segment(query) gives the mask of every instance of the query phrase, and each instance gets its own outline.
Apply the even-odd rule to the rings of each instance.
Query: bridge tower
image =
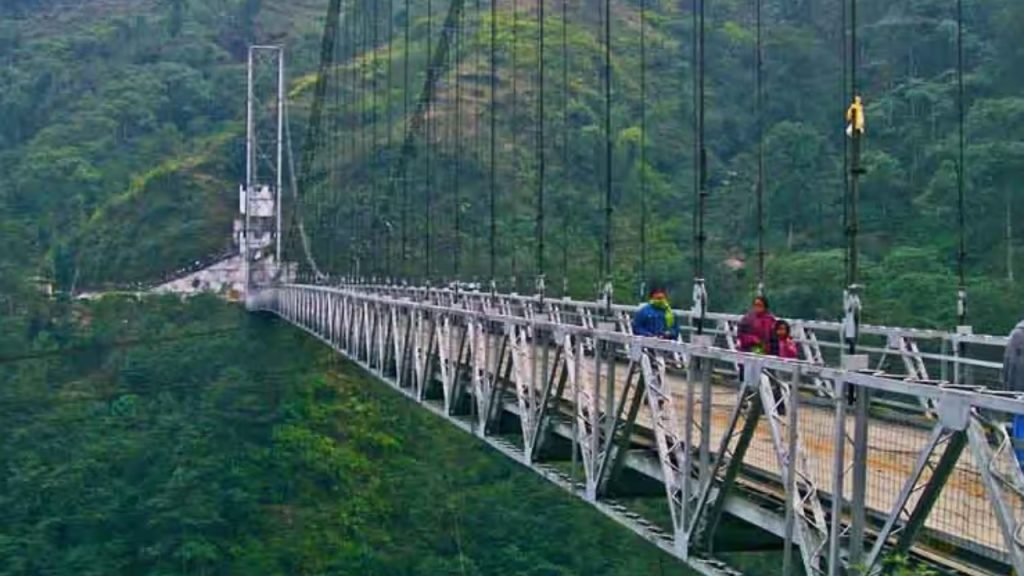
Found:
[[[248,57],[246,154],[245,182],[239,187],[239,219],[236,223],[236,237],[243,263],[243,271],[247,301],[253,285],[266,284],[280,277],[285,268],[281,263],[281,228],[285,124],[285,68],[284,51],[281,46],[255,46],[250,47]]]

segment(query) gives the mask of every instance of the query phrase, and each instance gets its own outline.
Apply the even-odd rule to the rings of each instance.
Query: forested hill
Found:
[[[226,248],[242,160],[243,58],[248,42],[282,42],[288,47],[295,108],[293,133],[302,135],[327,2],[250,0],[96,0],[17,0],[0,6],[0,242],[0,296],[25,291],[21,278],[35,273],[54,277],[64,289],[146,280]],[[956,3],[952,0],[864,0],[860,1],[860,79],[869,115],[861,212],[868,320],[922,326],[953,326],[956,279]],[[768,286],[780,313],[833,318],[838,314],[842,279],[842,112],[839,2],[765,2],[765,102]],[[646,0],[646,105],[648,132],[641,136],[640,0],[614,2],[612,25],[616,283],[622,299],[631,300],[639,283],[640,175],[645,173],[650,195],[648,276],[673,285],[678,299],[689,293],[692,195],[690,4]],[[1018,314],[1024,291],[1012,276],[1019,264],[1016,177],[1024,166],[1024,83],[1017,71],[1024,69],[1024,5],[1015,0],[965,1],[967,260],[972,322],[981,330],[1003,331]],[[723,0],[708,3],[708,131],[711,174],[709,276],[713,309],[740,307],[752,289],[756,240],[753,195],[757,140],[753,101],[754,39],[752,1]],[[570,0],[567,118],[561,112],[560,4],[548,10],[547,89],[549,240],[552,285],[560,285],[563,228],[571,289],[579,296],[593,297],[600,230],[602,109],[600,72],[602,32],[594,5]],[[498,4],[499,33],[500,269],[531,277],[532,212],[536,158],[527,141],[535,122],[536,10],[525,1],[514,19],[509,0]],[[336,159],[347,178],[345,189],[320,184],[302,192],[309,203],[343,211],[331,221],[366,221],[367,214],[344,214],[396,206],[397,197],[367,198],[390,175],[390,167],[350,155]],[[485,182],[489,167],[484,153],[460,161],[467,202],[461,206],[466,276],[482,277],[486,270]],[[488,11],[468,2],[458,65],[448,72],[440,98],[448,98],[456,73],[470,96],[482,102],[489,82],[478,55],[488,49]],[[413,65],[426,59],[425,2],[395,2],[389,10],[396,30],[409,21]],[[402,34],[391,43],[381,33],[378,48],[341,64],[383,82],[382,55],[394,51],[393,78],[401,78]],[[438,108],[438,178],[448,178],[445,151],[478,147],[478,132],[446,129],[445,106]],[[387,125],[401,130],[403,87],[396,85],[376,113],[378,145],[384,146]],[[447,263],[453,207],[447,195],[436,199],[436,260]],[[336,120],[353,132],[371,133],[371,124],[339,110]],[[571,145],[569,171],[559,161],[562,126]],[[320,245],[322,259],[347,248]],[[347,94],[368,77],[351,74]],[[422,85],[421,70],[411,76],[414,95]],[[410,223],[409,235],[417,238],[422,219]],[[464,112],[486,114],[486,105],[470,106]],[[518,65],[512,69],[513,36]],[[509,89],[514,74],[518,99]]]
[[[5,521],[0,523],[0,576],[226,575],[339,574],[393,576],[579,575],[583,574],[689,576],[687,568],[576,499],[374,381],[305,333],[204,296],[184,304],[172,297],[142,301],[115,299],[48,310],[59,321],[38,330],[48,349],[62,345],[62,354],[44,353],[12,363],[0,346],[0,496]]]
[[[19,0],[0,4],[0,174],[0,239],[5,247],[0,256],[0,294],[19,292],[22,276],[38,274],[55,279],[63,289],[148,280],[228,248],[244,151],[245,54],[250,41],[286,41],[294,48],[290,58],[297,72],[311,65],[302,58],[318,40],[324,9],[322,1],[264,2],[257,0]]]

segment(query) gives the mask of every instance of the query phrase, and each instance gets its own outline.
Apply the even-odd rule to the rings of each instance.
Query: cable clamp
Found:
[[[692,297],[693,304],[692,309],[693,317],[699,320],[703,320],[706,316],[708,304],[708,297],[704,278],[696,278],[694,282]]]
[[[957,296],[957,310],[958,318],[961,319],[961,324],[963,324],[963,320],[967,315],[967,292],[965,288],[961,287],[958,291]]]
[[[859,293],[861,286],[853,284],[849,286],[844,292],[844,316],[842,324],[844,339],[848,342],[854,342],[858,339],[861,308],[862,308]]]
[[[605,306],[606,310],[610,310],[613,299],[613,292],[614,290],[612,281],[609,279],[604,282],[602,287],[600,299],[601,303]]]

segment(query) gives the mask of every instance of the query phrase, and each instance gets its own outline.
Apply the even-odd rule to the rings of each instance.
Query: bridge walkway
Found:
[[[625,333],[546,320],[321,286],[290,285],[264,289],[250,299],[251,308],[275,312],[362,364],[418,402],[497,445],[497,427],[513,415],[522,436],[520,461],[548,477],[557,436],[572,442],[585,478],[581,495],[600,508],[611,495],[609,490],[625,468],[663,483],[671,526],[667,535],[631,527],[688,562],[706,553],[723,513],[755,523],[792,543],[807,574],[837,574],[843,566],[865,565],[875,574],[885,556],[905,550],[944,566],[968,572],[998,574],[1020,566],[1024,525],[1024,477],[1014,458],[1004,426],[1012,414],[1024,413],[1024,397],[977,388],[921,381],[874,371],[862,372],[742,354],[727,349],[634,337]]]

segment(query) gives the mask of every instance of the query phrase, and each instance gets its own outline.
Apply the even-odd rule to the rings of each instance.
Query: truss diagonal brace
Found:
[[[619,444],[623,442],[628,446],[628,436],[631,432],[633,425],[633,421],[623,421],[622,416],[637,375],[636,363],[631,360],[628,368],[626,381],[619,398],[611,398],[614,408],[611,414],[604,416],[609,420],[607,424],[608,430],[606,434],[602,434],[600,452],[598,460],[596,485],[599,496],[605,493],[609,479],[609,473],[614,466],[612,462],[616,457],[617,453],[625,450],[619,450]],[[638,404],[635,409],[631,407],[630,412],[634,421],[639,407]],[[638,403],[639,398],[634,398],[634,406]]]
[[[748,447],[756,429],[757,422],[763,412],[758,382],[761,371],[761,362],[747,361],[744,368],[744,379],[728,424],[719,444],[717,455],[711,468],[703,477],[693,515],[693,520],[687,535],[687,543],[694,543],[699,536],[705,546],[710,545],[720,516],[723,511],[727,494],[737,475]],[[738,434],[736,430],[741,420],[743,420],[742,428]],[[738,436],[735,446],[731,447],[733,439]],[[712,493],[717,487],[717,493],[712,500]]]
[[[533,420],[533,429],[531,433],[532,441],[527,459],[532,462],[538,457],[540,450],[544,443],[548,429],[547,425],[552,403],[560,399],[567,377],[563,364],[563,351],[560,346],[556,350],[556,357],[549,373],[544,374],[544,380]]]
[[[1015,507],[1010,501],[1011,497],[1017,499],[1018,505],[1024,498],[1024,474],[1016,460],[1008,434],[998,425],[991,425],[975,413],[970,419],[967,430],[968,439],[975,462],[978,467],[1007,549],[1009,560],[1017,574],[1024,574],[1024,542],[1022,536],[1024,524],[1016,518]],[[999,448],[995,450],[990,447],[985,431],[986,426],[992,429],[1000,440]]]
[[[817,488],[809,471],[806,459],[798,433],[798,420],[791,419],[785,435],[782,430],[784,419],[781,408],[786,408],[792,418],[799,403],[799,387],[802,373],[800,367],[796,367],[790,381],[778,380],[773,373],[763,372],[758,377],[761,403],[764,410],[778,464],[786,481],[787,518],[792,520],[798,541],[805,574],[820,573],[821,557],[828,534],[828,526]]]
[[[735,446],[729,456],[721,482],[711,508],[708,512],[705,520],[703,534],[703,545],[710,549],[724,510],[727,498],[743,465],[744,458],[756,431],[757,425],[763,412],[763,403],[759,395],[754,395],[750,399],[743,426]]]
[[[673,394],[666,384],[665,377],[665,359],[657,355],[653,358],[645,352],[635,350],[631,353],[638,353],[641,371],[646,393],[641,395],[646,396],[651,414],[654,433],[665,486],[667,501],[673,525],[674,545],[679,553],[685,556],[689,548],[685,523],[687,516],[689,485],[691,478],[689,447],[680,427]]]
[[[631,441],[639,411],[643,403],[646,391],[645,381],[643,377],[636,378],[636,388],[631,398],[628,394],[632,387],[631,383],[634,379],[631,373],[635,370],[631,367],[626,387],[622,394],[622,398],[617,419],[620,423],[616,427],[617,432],[606,447],[607,455],[604,460],[604,471],[601,483],[599,485],[599,493],[605,493],[608,487],[619,475],[624,464]],[[628,402],[629,408],[623,421],[621,415]]]
[[[954,468],[967,443],[966,431],[948,429],[940,422],[933,429],[925,446],[920,453],[910,476],[903,486],[869,556],[865,562],[865,572],[870,574],[874,572],[883,552],[884,547],[891,536],[897,535],[898,539],[894,550],[895,554],[902,554],[910,548],[924,524]],[[941,457],[928,478],[924,478],[932,456],[943,444],[945,448]],[[916,503],[911,504],[912,495],[919,492],[921,494]],[[900,529],[897,524],[904,515],[908,517]]]

